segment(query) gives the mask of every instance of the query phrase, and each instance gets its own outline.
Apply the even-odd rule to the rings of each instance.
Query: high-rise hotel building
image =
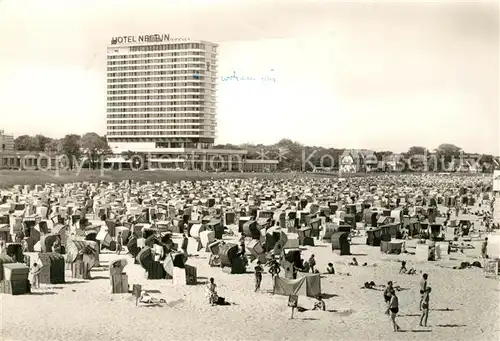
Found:
[[[217,45],[206,41],[190,41],[186,39],[170,39],[169,35],[152,35],[148,36],[112,38],[112,43],[107,50],[107,133],[108,141],[113,150],[122,151],[138,149],[147,149],[152,151],[158,148],[209,148],[213,145],[216,133],[216,107]]]
[[[218,45],[207,41],[194,41],[184,38],[173,39],[167,34],[153,34],[155,35],[114,37],[107,49],[107,140],[114,154],[118,155],[130,151],[134,153],[148,153],[150,164],[154,167],[170,163],[185,168],[206,169],[208,159],[211,166],[227,170],[257,170],[269,164],[275,167],[275,163],[250,161],[246,162],[247,151],[216,149],[212,148],[216,137],[216,105]]]

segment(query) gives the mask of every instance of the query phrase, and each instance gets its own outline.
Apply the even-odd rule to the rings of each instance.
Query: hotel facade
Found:
[[[276,169],[277,161],[269,160],[260,163],[255,160],[247,162],[246,157],[247,152],[243,150],[234,150],[214,149],[217,122],[216,116],[217,70],[218,45],[207,41],[192,41],[187,38],[172,38],[167,34],[156,35],[115,37],[107,48],[107,139],[113,153],[117,156],[125,152],[149,154],[149,165],[164,168],[170,164],[173,167],[204,170],[208,167],[227,171],[246,170],[259,171]]]

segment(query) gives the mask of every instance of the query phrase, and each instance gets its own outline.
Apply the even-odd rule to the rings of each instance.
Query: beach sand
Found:
[[[104,267],[92,272],[93,279],[89,281],[72,281],[67,270],[67,283],[63,285],[47,285],[33,294],[20,296],[0,295],[1,323],[1,340],[140,340],[144,338],[151,340],[318,340],[322,339],[367,340],[499,340],[499,302],[500,286],[498,280],[485,277],[482,268],[455,270],[448,267],[460,264],[461,258],[471,263],[479,256],[480,241],[473,242],[477,247],[473,250],[466,250],[464,254],[452,253],[449,261],[415,263],[413,254],[387,255],[381,253],[379,247],[366,246],[364,238],[354,238],[351,247],[352,256],[339,256],[332,252],[329,244],[320,243],[303,251],[302,259],[307,260],[312,252],[316,255],[319,271],[325,271],[327,262],[333,262],[337,272],[351,275],[324,275],[321,282],[321,291],[327,295],[326,308],[337,312],[295,312],[294,319],[290,319],[292,309],[287,307],[288,297],[273,295],[271,278],[266,269],[261,292],[254,293],[254,274],[231,275],[223,273],[221,269],[208,267],[208,254],[203,252],[190,258],[189,264],[197,266],[199,286],[176,286],[169,280],[145,280],[145,271],[128,256],[122,255],[130,261],[125,270],[129,277],[129,285],[140,284],[155,298],[163,298],[168,302],[162,306],[148,307],[140,304],[137,308],[131,294],[110,294],[109,273]],[[384,315],[385,307],[381,291],[360,289],[365,282],[374,281],[377,285],[386,284],[389,279],[406,290],[398,292],[400,307],[398,322],[403,332],[393,333],[388,317]],[[421,272],[429,273],[429,284],[432,288],[428,328],[419,327],[419,289]],[[233,304],[229,306],[210,306],[205,295],[205,283],[209,277],[214,277],[218,287],[218,294]],[[400,260],[408,260],[407,268],[417,268],[418,275],[399,275]],[[299,296],[299,305],[311,309],[314,299]],[[104,266],[119,256],[111,253],[103,253],[101,259]],[[347,266],[354,255],[361,264],[367,262],[369,266]]]

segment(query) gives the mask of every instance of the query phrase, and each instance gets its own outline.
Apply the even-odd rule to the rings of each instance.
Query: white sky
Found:
[[[234,70],[237,74],[251,76],[274,75],[277,80],[275,84],[223,82],[218,86],[218,143],[274,143],[285,136],[309,145],[403,151],[416,144],[432,149],[445,142],[454,143],[467,151],[500,154],[499,137],[499,64],[498,3],[410,3],[398,2],[354,3],[326,1],[204,1],[176,0],[148,1],[64,0],[58,1],[0,0],[0,128],[17,135],[42,133],[56,138],[68,133],[105,132],[105,52],[112,36],[169,33],[173,36],[219,42],[219,76],[230,75]]]

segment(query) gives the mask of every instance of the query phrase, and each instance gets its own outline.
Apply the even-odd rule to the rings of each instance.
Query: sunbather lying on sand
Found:
[[[141,295],[139,301],[139,302],[147,304],[164,303],[166,303],[167,302],[163,299],[159,299],[159,300],[150,296],[146,291],[141,291]]]

